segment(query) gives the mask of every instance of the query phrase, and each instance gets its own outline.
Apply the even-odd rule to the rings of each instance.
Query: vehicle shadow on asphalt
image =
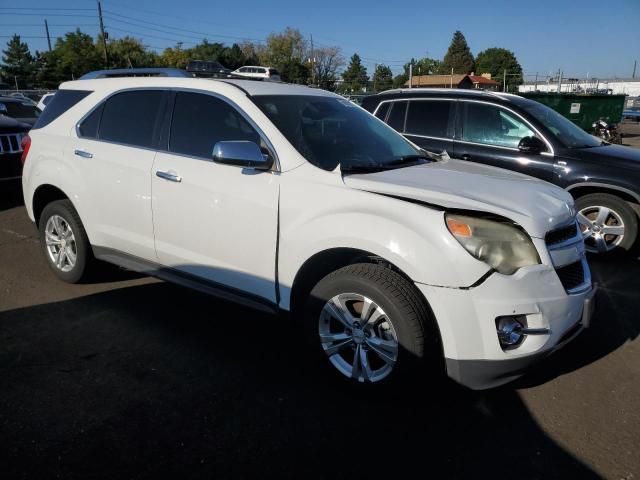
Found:
[[[545,383],[561,375],[577,370],[602,358],[616,350],[626,342],[636,339],[640,334],[640,317],[638,313],[638,303],[640,288],[640,253],[636,249],[630,253],[617,255],[605,258],[589,257],[593,280],[599,287],[596,312],[590,328],[585,330],[572,342],[546,359],[527,375],[513,385],[519,388],[527,388]]]
[[[11,180],[9,181],[0,181],[0,212],[5,210],[24,205],[24,201],[23,197],[21,184],[19,180]]]
[[[164,283],[157,283],[119,289],[65,301],[0,312],[0,445],[0,469],[9,476],[82,478],[239,477],[374,478],[416,472],[423,478],[572,478],[588,479],[600,477],[547,436],[533,418],[514,388],[475,393],[448,383],[443,385],[420,378],[380,394],[344,388],[304,360],[305,354],[301,335],[295,323],[257,312]]]

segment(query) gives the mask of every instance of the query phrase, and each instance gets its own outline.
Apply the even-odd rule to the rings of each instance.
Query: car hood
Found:
[[[344,176],[344,183],[349,187],[365,191],[418,201],[446,209],[457,209],[491,213],[505,217],[521,225],[532,237],[543,238],[548,231],[559,225],[568,222],[575,214],[572,198],[569,193],[549,183],[521,174],[498,168],[450,159],[416,166],[365,174],[352,174]]]
[[[605,161],[609,159],[620,162],[621,160],[623,164],[637,169],[640,165],[640,150],[633,148],[619,145],[609,144],[590,148],[570,149],[565,151],[563,156],[580,160],[590,160]]]

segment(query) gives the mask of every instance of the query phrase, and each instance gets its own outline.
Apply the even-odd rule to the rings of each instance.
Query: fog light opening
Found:
[[[496,328],[499,341],[503,350],[506,350],[516,348],[520,345],[526,336],[526,335],[523,331],[526,327],[526,319],[522,316],[504,316],[496,318]]]

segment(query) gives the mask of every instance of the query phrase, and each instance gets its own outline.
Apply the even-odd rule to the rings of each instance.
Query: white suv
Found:
[[[512,172],[425,153],[368,112],[343,98],[322,90],[284,84],[237,80],[138,77],[76,81],[63,84],[25,141],[24,196],[29,216],[38,226],[45,259],[59,278],[78,283],[96,258],[268,311],[290,313],[303,324],[319,360],[352,382],[379,384],[432,366],[472,389],[499,385],[522,374],[525,368],[572,339],[590,321],[594,293],[571,195],[551,184]]]
[[[273,68],[269,67],[253,66],[243,66],[230,73],[233,75],[256,79],[260,79],[274,81],[280,82],[281,78],[279,72]]]

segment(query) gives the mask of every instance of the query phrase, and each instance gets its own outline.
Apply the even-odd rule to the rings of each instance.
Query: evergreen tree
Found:
[[[13,86],[17,85],[21,89],[29,88],[32,83],[35,66],[33,57],[30,52],[27,44],[22,42],[19,35],[15,35],[7,42],[7,49],[2,51],[2,64],[0,67],[0,76],[7,83]]]
[[[439,70],[441,74],[451,74],[452,68],[454,74],[469,74],[475,70],[475,65],[474,58],[471,52],[464,36],[461,31],[456,31],[453,36],[452,41],[446,54],[440,66]]]
[[[368,78],[366,68],[362,65],[361,60],[358,54],[354,54],[351,58],[348,67],[342,74],[344,82],[342,86],[341,90],[345,92],[360,92],[366,88],[368,82]]]
[[[476,60],[476,68],[478,74],[486,73],[490,73],[495,80],[502,82],[504,77],[505,69],[507,74],[506,80],[507,86],[507,91],[514,91],[523,81],[522,72],[522,68],[513,52],[503,48],[490,48],[479,53]]]
[[[374,73],[373,78],[373,86],[374,90],[379,92],[387,90],[393,87],[393,76],[390,67],[383,65],[378,65]]]

